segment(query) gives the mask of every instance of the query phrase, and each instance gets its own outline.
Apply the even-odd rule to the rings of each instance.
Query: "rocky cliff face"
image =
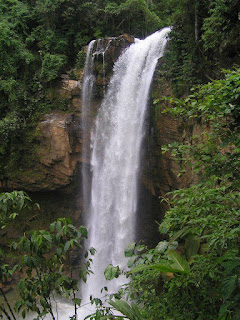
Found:
[[[26,170],[21,172],[12,179],[6,179],[0,182],[0,187],[7,189],[22,189],[35,194],[45,194],[50,193],[53,200],[55,192],[57,198],[65,197],[68,193],[69,207],[81,214],[76,208],[81,208],[81,193],[79,189],[81,174],[81,166],[85,160],[88,163],[89,159],[82,159],[81,97],[81,88],[83,77],[83,71],[78,71],[78,80],[72,80],[69,76],[65,75],[60,88],[56,89],[58,94],[63,97],[68,97],[72,112],[55,112],[45,115],[38,125],[35,158],[31,166]],[[159,206],[159,197],[174,189],[186,186],[193,182],[194,176],[190,171],[183,178],[178,178],[179,168],[167,154],[163,155],[161,151],[161,146],[174,141],[183,141],[182,136],[184,125],[180,119],[173,119],[168,115],[154,110],[154,106],[150,106],[148,131],[145,143],[146,148],[142,164],[143,172],[141,179],[140,198],[139,207],[144,227],[146,229],[147,221],[159,220],[160,213],[164,212],[164,207]],[[94,67],[94,72],[96,79],[94,106],[88,125],[89,132],[101,99],[106,86],[112,73],[112,66],[122,51],[134,41],[132,37],[124,35],[117,38],[107,38],[95,43],[96,57]],[[169,89],[166,84],[159,86],[157,76],[153,88],[160,95],[169,93]],[[193,128],[189,128],[190,135]],[[104,50],[104,62],[102,53]]]
[[[153,195],[163,196],[167,193],[175,189],[183,188],[187,187],[196,181],[196,176],[189,169],[185,174],[180,174],[181,169],[180,165],[176,163],[169,153],[163,153],[161,149],[162,146],[175,142],[185,143],[192,135],[198,134],[201,129],[199,125],[195,122],[186,124],[183,119],[174,117],[168,113],[163,113],[164,105],[161,109],[151,104],[150,109],[148,140],[148,151],[145,158],[145,165],[143,178],[143,182]],[[167,83],[156,78],[153,84],[153,94],[158,97],[171,95],[171,90]]]

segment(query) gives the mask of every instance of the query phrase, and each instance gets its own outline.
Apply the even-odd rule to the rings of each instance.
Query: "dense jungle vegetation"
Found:
[[[170,153],[182,165],[182,174],[189,168],[197,173],[199,183],[187,189],[174,191],[166,197],[169,208],[158,230],[163,240],[152,250],[141,244],[130,244],[124,253],[129,259],[130,281],[127,287],[115,297],[109,297],[111,307],[104,308],[99,299],[95,300],[97,311],[89,319],[119,319],[113,313],[119,309],[126,319],[135,320],[165,319],[184,320],[217,320],[240,319],[240,195],[239,191],[240,177],[240,68],[240,4],[238,0],[142,0],[109,1],[57,0],[0,0],[0,137],[0,176],[1,180],[19,167],[28,166],[34,142],[36,125],[43,114],[55,110],[63,112],[68,110],[67,102],[48,93],[58,84],[62,74],[76,67],[81,68],[84,62],[84,47],[91,39],[128,33],[137,37],[143,37],[167,25],[172,26],[167,53],[164,60],[165,76],[171,85],[173,97],[159,98],[154,101],[155,107],[176,117],[184,118],[187,124],[196,121],[206,129],[201,134],[187,139],[184,144],[175,143],[163,147],[161,151]],[[0,256],[0,292],[4,294],[4,289],[17,268],[22,277],[19,286],[21,298],[16,305],[15,311],[9,307],[6,301],[0,304],[0,311],[9,319],[18,319],[14,312],[22,312],[23,317],[28,310],[35,310],[40,318],[48,313],[53,316],[51,300],[52,292],[70,297],[75,305],[72,320],[81,301],[76,298],[76,280],[66,263],[73,247],[80,247],[80,241],[88,236],[85,228],[76,229],[68,219],[61,219],[53,223],[48,230],[33,231],[12,244],[2,241],[8,228],[30,205],[30,198],[22,192],[0,194],[0,223],[1,233]],[[10,249],[23,257],[16,267],[7,265]],[[109,266],[104,275],[110,280],[121,272],[117,266]],[[91,258],[78,274],[84,280],[89,272]],[[89,249],[85,256],[94,255],[94,249]]]

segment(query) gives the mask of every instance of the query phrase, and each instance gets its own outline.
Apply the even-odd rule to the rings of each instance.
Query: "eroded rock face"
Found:
[[[40,135],[39,144],[39,148],[37,152],[37,157],[39,160],[39,170],[45,178],[40,181],[36,181],[36,186],[32,188],[44,190],[54,190],[65,187],[70,184],[75,171],[78,153],[75,149],[75,145],[79,144],[79,140],[72,144],[72,140],[70,137],[70,128],[72,125],[73,115],[49,114],[50,115],[45,115],[44,120],[40,122],[38,128]]]
[[[153,196],[164,197],[167,193],[176,189],[188,187],[197,180],[196,175],[189,169],[185,173],[180,175],[182,168],[172,157],[169,153],[163,153],[161,149],[162,146],[175,142],[185,143],[191,136],[201,132],[201,126],[195,122],[186,124],[182,118],[174,117],[168,113],[163,113],[163,108],[156,108],[153,104],[150,108],[150,114],[148,138],[148,150],[144,160],[144,172],[142,177],[142,181],[146,188],[150,191]],[[161,82],[160,85],[158,79],[155,81],[153,91],[157,92],[158,97],[171,95],[171,91],[167,83]]]
[[[42,191],[50,191],[62,189],[65,189],[72,184],[76,168],[76,165],[80,158],[80,149],[81,140],[79,135],[73,135],[71,131],[79,129],[80,117],[73,114],[64,114],[52,113],[44,116],[44,119],[39,124],[37,128],[38,134],[37,149],[36,147],[35,157],[31,166],[27,170],[22,172],[20,171],[18,175],[13,181],[9,180],[2,185],[4,187],[8,189],[21,189],[33,192]]]

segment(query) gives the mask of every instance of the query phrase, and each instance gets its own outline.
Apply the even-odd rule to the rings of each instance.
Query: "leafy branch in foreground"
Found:
[[[33,231],[28,234],[26,234],[17,241],[12,244],[12,248],[22,254],[22,259],[20,265],[20,272],[27,275],[22,278],[18,284],[21,300],[17,302],[15,307],[18,313],[22,309],[22,316],[25,317],[26,313],[30,311],[35,311],[38,315],[35,319],[42,319],[40,318],[49,313],[54,320],[55,316],[53,305],[55,299],[55,295],[63,296],[71,299],[74,305],[74,315],[77,316],[77,308],[80,304],[81,300],[77,298],[76,294],[78,290],[78,279],[73,276],[73,266],[68,264],[72,252],[76,249],[82,248],[80,243],[83,238],[87,238],[87,231],[83,226],[78,230],[72,223],[70,219],[62,218],[54,222],[50,226],[50,231],[43,230],[37,231]],[[91,259],[87,262],[85,272],[88,273]]]
[[[8,228],[22,210],[30,206],[31,199],[29,198],[27,194],[22,191],[14,191],[10,193],[0,193],[0,238],[6,237],[6,232]],[[6,245],[7,244],[3,245],[1,240],[0,249],[0,292],[3,298],[3,300],[0,305],[0,315],[3,314],[9,319],[16,319],[15,313],[8,300],[5,291],[7,284],[11,281],[14,274],[17,268],[17,265],[13,266],[9,265],[6,261],[6,256],[10,248]]]
[[[34,230],[26,233],[15,242],[7,244],[9,249],[14,250],[16,263],[15,266],[11,266],[6,263],[6,248],[0,247],[0,291],[3,297],[3,301],[0,305],[0,315],[4,315],[8,320],[17,319],[17,315],[21,310],[21,315],[24,319],[29,311],[34,312],[34,319],[41,319],[48,314],[53,319],[58,318],[56,307],[56,296],[66,297],[72,301],[74,309],[72,319],[76,318],[77,314],[77,310],[81,303],[81,299],[78,298],[76,294],[78,290],[78,277],[74,276],[75,272],[74,267],[70,262],[74,252],[82,248],[81,241],[88,236],[86,228],[81,226],[77,228],[73,225],[71,219],[61,218],[50,225],[49,230]],[[31,199],[22,191],[15,191],[10,193],[4,193],[0,194],[0,225],[2,230],[7,230],[13,220],[17,218],[22,209],[30,208],[30,203]],[[20,300],[16,302],[14,309],[10,304],[7,297],[5,288],[8,282],[13,280],[13,276],[16,271],[21,275],[21,279],[18,284]],[[92,248],[85,253],[85,258],[89,257],[85,264],[79,270],[79,277],[86,281],[87,275],[91,272],[90,265],[92,261],[91,257],[96,251]]]

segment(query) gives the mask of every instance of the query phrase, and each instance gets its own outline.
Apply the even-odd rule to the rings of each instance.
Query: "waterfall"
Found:
[[[126,262],[124,256],[124,250],[128,243],[135,240],[136,213],[138,201],[138,188],[137,184],[139,171],[141,146],[144,135],[145,119],[148,102],[149,92],[153,76],[158,60],[163,54],[170,28],[165,28],[142,40],[138,40],[123,52],[114,65],[113,75],[111,79],[104,98],[99,109],[91,135],[91,167],[92,173],[90,206],[87,218],[87,226],[89,233],[88,247],[93,247],[98,251],[93,259],[92,270],[94,274],[89,277],[86,284],[82,286],[85,303],[91,294],[94,297],[102,297],[101,289],[107,285],[109,292],[116,292],[126,279],[120,278],[115,281],[107,282],[104,277],[104,270],[108,264],[118,265],[122,268],[126,268]]]
[[[84,211],[87,212],[88,210],[88,204],[90,200],[89,195],[90,185],[89,181],[88,166],[87,166],[89,154],[88,149],[88,144],[87,133],[89,125],[88,126],[89,120],[89,113],[91,109],[93,93],[95,78],[93,74],[93,65],[94,61],[93,48],[96,40],[92,40],[88,46],[87,54],[84,69],[84,76],[82,88],[82,113],[81,117],[82,119],[81,123],[82,129],[82,164],[83,162],[82,171],[82,185],[84,186],[83,191],[83,199]]]
[[[84,212],[88,212],[89,208],[90,198],[89,196],[91,187],[89,170],[88,166],[89,158],[89,143],[88,134],[90,126],[92,103],[94,92],[94,87],[96,79],[93,72],[93,68],[95,60],[100,56],[102,56],[103,69],[102,74],[103,72],[104,84],[105,82],[105,53],[108,49],[111,43],[112,39],[109,39],[108,43],[106,47],[105,46],[103,39],[96,39],[98,40],[93,40],[89,43],[86,58],[84,69],[84,76],[82,88],[82,113],[81,117],[82,137],[82,164],[83,162],[82,171],[82,184],[84,187],[82,188],[83,192],[83,206]],[[105,94],[105,84],[103,88]]]

